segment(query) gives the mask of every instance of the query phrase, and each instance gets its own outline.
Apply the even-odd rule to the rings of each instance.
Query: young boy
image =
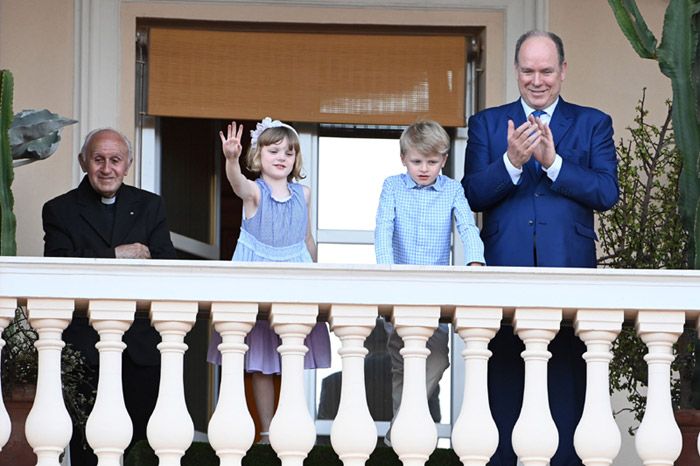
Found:
[[[375,251],[377,264],[386,264],[449,265],[453,215],[464,246],[465,265],[485,265],[483,245],[471,211],[460,183],[439,173],[447,161],[450,144],[449,136],[437,122],[428,120],[412,124],[400,136],[401,159],[408,173],[388,177],[384,182],[376,217],[375,238]],[[428,399],[433,395],[445,370],[449,365],[447,324],[441,324],[426,345],[431,352],[426,361],[426,384]],[[404,343],[391,326],[387,324],[390,334],[387,346],[392,362],[392,393],[394,418],[400,405],[403,385],[403,360],[399,352]],[[390,445],[389,432],[384,442]]]

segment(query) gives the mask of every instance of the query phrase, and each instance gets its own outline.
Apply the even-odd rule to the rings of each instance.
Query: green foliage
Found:
[[[700,52],[700,0],[670,0],[666,10],[661,43],[656,47],[656,40],[648,28],[636,5],[635,0],[608,0],[621,29],[641,58],[657,59],[661,72],[671,79],[673,93],[672,118],[675,131],[676,144],[683,158],[683,165],[680,182],[680,211],[685,227],[690,233],[689,249],[690,253],[690,263],[693,268],[700,268],[700,105],[698,101],[700,94],[699,60]]]
[[[671,122],[671,106],[667,103],[668,113],[661,127],[648,123],[643,95],[636,108],[635,126],[628,129],[630,136],[629,141],[620,140],[617,146],[620,199],[614,208],[599,215],[599,234],[602,253],[598,260],[599,265],[615,268],[660,269],[688,269],[688,234],[682,223],[678,204],[681,158],[674,141],[674,134]]]
[[[0,255],[11,256],[16,255],[16,243],[15,239],[16,219],[13,210],[14,200],[11,188],[14,176],[8,132],[13,119],[12,105],[13,93],[13,76],[9,70],[0,70]]]
[[[15,386],[28,385],[37,385],[38,353],[34,344],[39,337],[35,329],[30,326],[26,313],[22,307],[17,307],[15,317],[2,333],[2,338],[6,343],[2,350],[1,357],[2,374],[1,375],[3,396],[7,398]],[[84,356],[68,344],[61,352],[61,377],[64,401],[67,409],[75,425],[79,426],[84,436],[85,423],[94,403],[95,395],[95,387],[86,384],[92,371],[89,367]]]
[[[617,146],[620,199],[614,208],[599,215],[598,230],[602,252],[598,265],[617,268],[652,269],[684,269],[689,267],[689,236],[682,221],[678,202],[682,160],[674,138],[671,106],[667,101],[667,114],[661,127],[647,122],[648,111],[644,108],[644,92],[636,108],[635,126],[628,129],[631,138],[627,142],[621,139]],[[625,326],[613,345],[613,359],[610,364],[610,390],[628,392],[629,410],[633,412],[638,422],[642,420],[646,403],[646,389],[648,381],[648,368],[644,358],[648,350],[632,327]],[[675,356],[671,371],[678,376],[671,379],[672,402],[675,408],[686,408],[700,401],[700,396],[692,393],[692,381],[695,365],[695,344],[697,337],[694,331],[686,330],[674,348]]]

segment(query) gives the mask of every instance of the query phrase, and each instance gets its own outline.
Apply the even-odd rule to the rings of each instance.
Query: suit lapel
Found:
[[[111,239],[114,245],[126,244],[125,240],[127,236],[132,229],[134,225],[137,214],[136,209],[138,206],[132,190],[127,185],[122,185],[118,194],[115,217],[115,222]]]
[[[79,214],[85,221],[99,236],[107,245],[111,245],[110,241],[112,234],[110,230],[110,226],[101,209],[101,205],[96,193],[92,189],[89,183],[87,176],[85,176],[79,185],[78,194]]]
[[[561,98],[555,109],[550,122],[550,128],[552,132],[555,144],[555,150],[558,149],[558,145],[572,126],[574,119],[574,114],[570,105]]]
[[[523,110],[522,105],[519,99],[509,105],[506,112],[507,118],[514,122],[514,127],[516,128],[523,124],[526,120],[526,116]]]

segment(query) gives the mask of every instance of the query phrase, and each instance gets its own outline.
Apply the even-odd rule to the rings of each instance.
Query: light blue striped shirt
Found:
[[[459,234],[464,245],[465,264],[476,262],[484,263],[484,247],[462,187],[457,181],[440,174],[433,185],[423,187],[415,183],[407,173],[388,177],[384,182],[377,211],[375,233],[375,251],[377,264],[386,264],[449,265],[453,213]]]

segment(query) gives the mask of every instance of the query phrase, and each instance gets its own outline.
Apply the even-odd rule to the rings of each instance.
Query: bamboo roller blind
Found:
[[[419,117],[433,118],[446,126],[465,127],[464,104],[465,92],[466,38],[458,35],[421,35],[214,31],[208,30],[152,27],[149,34],[148,111],[150,115],[213,118],[261,119],[266,116],[288,121],[306,122],[393,125],[411,124]]]

